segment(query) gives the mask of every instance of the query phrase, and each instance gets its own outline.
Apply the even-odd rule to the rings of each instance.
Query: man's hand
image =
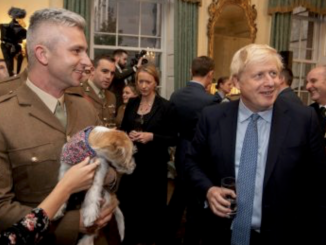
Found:
[[[229,208],[231,204],[226,198],[227,196],[231,196],[232,198],[236,198],[236,195],[234,191],[229,189],[217,187],[211,187],[208,191],[206,196],[209,204],[209,206],[213,213],[221,217],[229,217],[229,214],[233,211]]]
[[[98,219],[94,221],[94,223],[93,225],[89,227],[85,227],[83,223],[82,216],[81,214],[80,217],[80,232],[86,234],[93,234],[97,232],[99,230],[106,226],[111,219],[114,211],[118,204],[118,201],[115,195],[111,195],[111,202],[109,205],[104,202],[104,200],[101,201],[101,206],[102,206],[100,215]]]

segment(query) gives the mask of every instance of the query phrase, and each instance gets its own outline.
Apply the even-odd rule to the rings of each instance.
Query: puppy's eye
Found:
[[[137,147],[136,146],[135,144],[133,147],[133,154],[137,153],[138,151]]]

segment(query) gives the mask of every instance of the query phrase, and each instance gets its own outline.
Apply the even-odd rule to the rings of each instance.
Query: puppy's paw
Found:
[[[99,214],[99,210],[97,206],[93,205],[94,206],[90,206],[82,210],[83,214],[83,220],[85,227],[88,227],[93,225],[94,221],[98,218]]]

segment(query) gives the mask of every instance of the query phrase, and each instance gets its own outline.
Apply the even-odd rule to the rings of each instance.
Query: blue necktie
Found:
[[[253,206],[255,189],[255,185],[256,171],[258,151],[258,144],[257,121],[260,116],[257,114],[252,114],[246,132],[244,140],[241,154],[237,180],[237,214],[234,220],[233,225],[232,235],[231,242],[232,245],[249,245],[250,243],[251,222],[252,218]]]

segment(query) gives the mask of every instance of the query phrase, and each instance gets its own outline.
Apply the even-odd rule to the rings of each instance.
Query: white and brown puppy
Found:
[[[89,190],[87,192],[82,205],[82,216],[85,227],[89,227],[93,225],[94,221],[100,216],[100,200],[104,199],[106,204],[110,204],[111,198],[110,194],[103,186],[105,178],[110,167],[113,167],[119,174],[131,174],[136,166],[133,157],[134,149],[132,141],[129,138],[127,134],[119,130],[109,129],[105,127],[98,126],[96,127],[89,127],[81,131],[72,137],[63,147],[61,155],[61,166],[59,175],[59,179],[61,179],[66,171],[73,165],[80,162],[89,156],[93,162],[96,158],[100,160],[100,164],[96,172],[93,183]],[[124,217],[118,206],[115,211],[115,217],[117,222],[121,240],[124,238]],[[78,245],[89,245],[93,244],[94,236],[90,235],[86,235],[79,241]],[[56,219],[63,216],[66,207],[66,203],[60,209],[56,215]]]

